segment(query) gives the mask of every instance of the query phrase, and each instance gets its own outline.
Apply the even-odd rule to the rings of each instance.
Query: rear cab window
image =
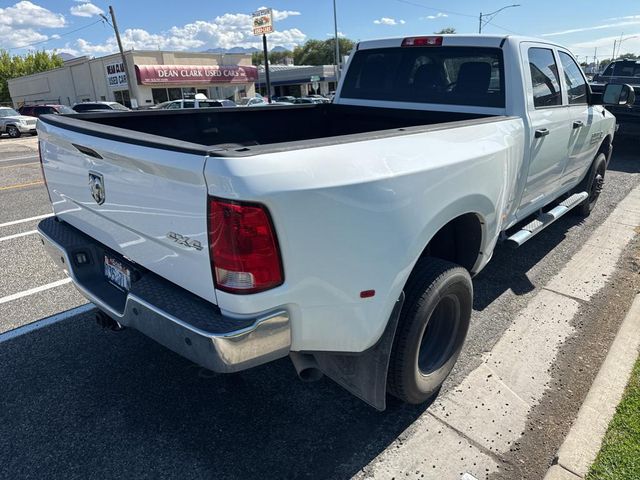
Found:
[[[341,93],[341,98],[454,105],[463,105],[498,108],[505,108],[504,64],[502,50],[498,48],[442,46],[430,46],[426,47],[405,47],[370,49],[357,51],[352,59],[344,81]]]
[[[560,50],[559,55],[563,69],[565,82],[567,89],[569,104],[585,104],[588,102],[587,89],[587,83],[581,69],[570,55]]]
[[[558,67],[552,49],[533,47],[528,49],[528,60],[531,76],[531,85],[533,96],[534,106],[537,108],[542,108],[562,105],[562,94]]]

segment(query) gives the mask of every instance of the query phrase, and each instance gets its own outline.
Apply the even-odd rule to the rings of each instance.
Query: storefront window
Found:
[[[180,100],[183,98],[182,95],[182,89],[180,88],[169,88],[168,90],[168,94],[169,100]]]
[[[155,104],[162,103],[169,100],[168,99],[167,88],[154,88],[152,89],[152,93],[153,103]]]
[[[114,95],[115,101],[129,108],[131,108],[131,104],[129,91],[127,90],[120,90],[118,91],[114,91]]]

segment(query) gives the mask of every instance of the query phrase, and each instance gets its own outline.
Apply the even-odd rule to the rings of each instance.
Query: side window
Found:
[[[533,91],[534,105],[537,108],[553,106],[562,104],[562,99],[558,69],[552,50],[541,48],[530,48],[528,52],[528,56],[531,73],[532,87]]]
[[[586,82],[580,68],[569,54],[565,52],[559,52],[560,60],[564,70],[564,75],[568,93],[569,104],[587,104],[587,87]]]

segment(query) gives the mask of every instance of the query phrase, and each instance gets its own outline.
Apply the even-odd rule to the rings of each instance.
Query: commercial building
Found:
[[[272,95],[277,96],[288,96],[303,97],[312,94],[317,94],[326,95],[330,92],[336,90],[336,78],[334,65],[305,66],[281,65],[270,65],[269,71],[272,90]],[[260,66],[257,86],[259,93],[266,95],[266,79],[264,66]]]
[[[128,71],[126,73],[120,53],[98,58],[82,57],[66,61],[62,67],[44,72],[9,80],[9,90],[14,106],[37,103],[56,103],[70,105],[85,101],[115,101],[130,107],[144,107],[165,101],[185,98],[201,92],[213,99],[230,99],[236,101],[245,96],[254,96],[258,72],[256,67],[251,65],[251,54],[221,54],[161,51],[126,51],[125,55]]]

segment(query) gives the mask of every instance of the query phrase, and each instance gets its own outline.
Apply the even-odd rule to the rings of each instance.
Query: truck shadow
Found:
[[[0,376],[4,383],[0,391],[0,478],[241,478],[246,479],[349,478],[370,462],[423,413],[427,406],[412,407],[390,399],[386,413],[377,412],[326,379],[310,385],[298,381],[288,358],[235,375],[217,375],[199,368],[131,329],[117,334],[100,330],[88,314],[2,344],[0,351]]]

